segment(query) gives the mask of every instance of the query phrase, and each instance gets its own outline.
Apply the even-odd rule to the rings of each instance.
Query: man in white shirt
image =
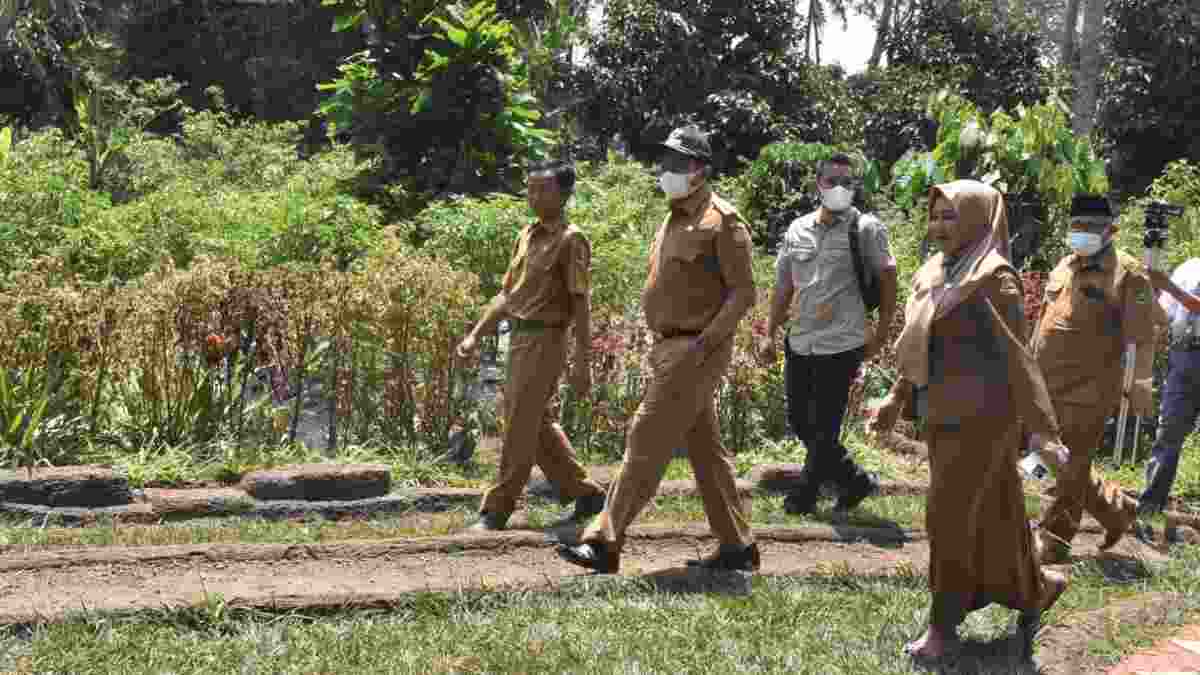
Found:
[[[1176,475],[1181,448],[1187,436],[1195,427],[1200,410],[1200,296],[1200,258],[1192,258],[1180,265],[1169,279],[1162,271],[1150,270],[1148,275],[1152,284],[1159,290],[1159,303],[1169,317],[1171,335],[1167,379],[1161,395],[1161,407],[1158,434],[1146,472],[1146,486],[1139,498],[1139,509],[1144,515],[1164,509]]]
[[[817,164],[817,188],[821,195],[821,208],[794,221],[783,238],[777,260],[777,276],[766,335],[759,343],[760,356],[767,364],[776,362],[776,335],[785,327],[785,374],[789,421],[795,434],[806,446],[804,481],[785,498],[785,511],[798,515],[814,511],[822,485],[832,484],[839,490],[835,510],[851,510],[878,489],[877,481],[854,461],[840,439],[850,388],[862,362],[871,359],[886,341],[896,306],[897,276],[896,262],[889,249],[886,226],[875,216],[861,212],[851,204],[859,181],[852,159],[841,153]],[[869,278],[878,280],[878,329],[869,330],[864,286]]]

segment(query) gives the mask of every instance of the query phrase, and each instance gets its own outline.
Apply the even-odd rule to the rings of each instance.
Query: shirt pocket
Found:
[[[820,257],[825,264],[839,265],[844,263],[848,264],[851,258],[851,251],[848,232],[840,232],[836,234],[827,234],[820,248]]]
[[[701,265],[708,271],[713,272],[720,271],[715,248],[715,234],[712,230],[696,228],[687,230],[673,234],[667,242],[666,258],[683,263]]]
[[[529,266],[539,274],[544,274],[553,268],[558,261],[560,256],[562,241],[557,242],[538,242],[531,245],[530,248],[528,262]]]
[[[789,238],[786,244],[786,260],[789,264],[794,286],[798,288],[804,288],[811,282],[815,274],[818,250],[818,244],[815,238],[806,233],[796,237]]]

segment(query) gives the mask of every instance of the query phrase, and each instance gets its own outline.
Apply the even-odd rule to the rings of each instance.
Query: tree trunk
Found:
[[[1063,65],[1074,70],[1074,57],[1076,30],[1080,5],[1080,0],[1067,0],[1060,46],[1060,60]]]
[[[810,0],[810,4],[809,15],[810,19],[812,40],[814,47],[814,56],[813,63],[819,65],[821,61],[820,53],[821,31],[823,23],[822,8],[819,0]]]
[[[1079,47],[1080,53],[1080,64],[1076,79],[1076,86],[1073,109],[1073,129],[1078,136],[1085,138],[1089,136],[1094,126],[1095,120],[1099,80],[1101,73],[1100,50],[1100,41],[1102,37],[1105,2],[1101,0],[1086,0],[1083,29]]]
[[[998,21],[1000,26],[1007,26],[1010,15],[1010,11],[1009,0],[993,0],[993,11],[994,15]]]
[[[888,38],[891,26],[892,18],[895,8],[896,0],[883,0],[883,4],[877,26],[877,33],[873,49],[868,62],[868,69],[873,70],[878,67]]]

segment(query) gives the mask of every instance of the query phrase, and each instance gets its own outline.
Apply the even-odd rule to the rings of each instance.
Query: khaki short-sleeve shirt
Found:
[[[643,291],[643,307],[649,329],[662,334],[703,331],[718,313],[733,288],[754,288],[751,255],[751,240],[748,230],[734,208],[707,188],[703,188],[694,195],[672,205],[672,211],[659,229],[652,247],[647,281]]]
[[[504,277],[502,287],[507,296],[506,311],[519,319],[542,321],[550,325],[566,324],[571,317],[573,296],[586,296],[590,290],[591,249],[589,241],[580,229],[574,226],[555,225],[551,226],[535,223],[524,228],[517,240],[509,267]]]
[[[1064,258],[1051,274],[1046,286],[1042,315],[1036,327],[1032,346],[1052,398],[1055,402],[1089,406],[1112,407],[1119,402],[1122,383],[1122,360],[1125,344],[1132,341],[1145,350],[1154,349],[1155,329],[1160,320],[1152,286],[1137,260],[1110,248],[1093,261],[1073,254]]]

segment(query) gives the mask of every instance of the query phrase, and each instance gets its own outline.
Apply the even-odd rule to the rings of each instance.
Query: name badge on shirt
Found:
[[[832,303],[821,303],[816,306],[814,317],[814,320],[819,323],[824,324],[832,322],[833,318],[833,307]]]

